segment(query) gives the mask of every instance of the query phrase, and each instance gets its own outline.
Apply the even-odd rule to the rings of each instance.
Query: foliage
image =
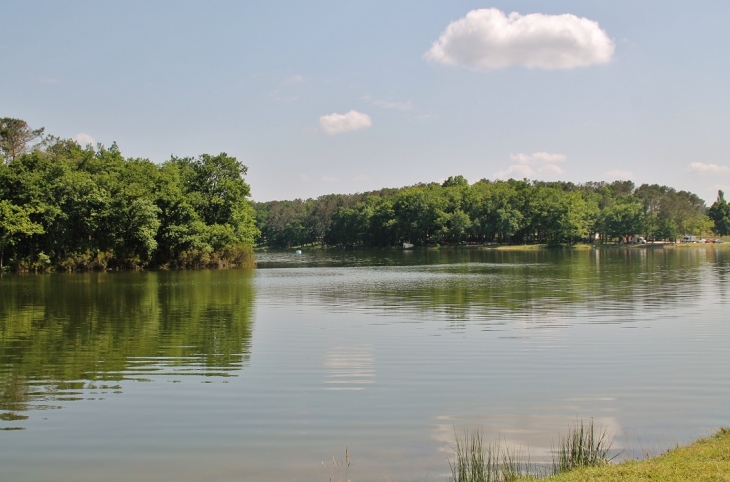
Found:
[[[713,230],[717,235],[722,236],[730,235],[730,204],[724,200],[724,191],[718,191],[718,197],[717,199],[710,208],[708,212],[708,216],[712,221],[714,225]]]
[[[37,129],[31,129],[26,122],[20,119],[10,118],[0,118],[0,154],[9,161],[26,152],[29,143],[38,138],[42,137],[44,130],[43,128]]]
[[[623,197],[617,201],[617,203],[607,208],[602,212],[601,219],[601,225],[602,231],[612,237],[628,237],[634,234],[642,232],[644,227],[644,218],[641,205],[638,200],[628,197]]]
[[[583,240],[593,240],[598,232],[602,241],[625,240],[639,234],[658,240],[674,240],[684,233],[696,234],[709,229],[703,201],[694,194],[664,186],[642,184],[637,189],[631,181],[624,181],[577,184],[562,182],[553,183],[521,180],[496,181],[482,180],[470,185],[463,176],[452,176],[441,184],[434,183],[349,195],[331,195],[313,199],[259,203],[255,205],[257,221],[262,232],[261,243],[277,247],[288,247],[309,244],[380,247],[393,246],[403,242],[427,245],[465,243],[572,243]]]
[[[248,264],[252,262],[252,246],[258,234],[248,184],[243,180],[247,168],[234,158],[224,153],[215,156],[206,154],[193,158],[173,158],[159,165],[146,159],[124,158],[116,144],[107,149],[103,145],[82,147],[74,141],[49,137],[29,152],[24,152],[28,137],[43,131],[30,131],[24,123],[27,133],[23,146],[6,155],[7,162],[0,163],[0,200],[2,212],[0,219],[0,265],[4,257],[15,270],[55,268],[69,270],[118,268],[137,269],[147,266],[172,267]],[[15,125],[2,118],[3,125]]]
[[[43,234],[43,228],[40,224],[32,222],[29,215],[34,211],[30,208],[17,206],[6,200],[0,200],[0,272],[3,268],[3,262],[5,249],[17,245],[23,238],[36,234]]]

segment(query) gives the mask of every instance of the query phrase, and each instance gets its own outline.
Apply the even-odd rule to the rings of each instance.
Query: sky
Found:
[[[93,144],[117,142],[124,155],[163,162],[172,156],[229,153],[247,166],[254,201],[315,197],[330,193],[350,193],[436,181],[460,174],[469,180],[521,178],[581,182],[629,179],[637,183],[663,184],[694,192],[711,204],[720,189],[730,191],[730,65],[728,61],[730,2],[653,0],[511,1],[432,0],[306,1],[66,1],[0,0],[0,117],[20,118],[55,135]]]

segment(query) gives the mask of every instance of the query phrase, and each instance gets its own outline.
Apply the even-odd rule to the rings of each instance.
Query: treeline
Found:
[[[125,158],[115,143],[109,149],[101,145],[81,147],[76,141],[43,135],[43,129],[31,130],[23,120],[2,118],[0,125],[0,269],[4,265],[19,271],[52,269],[71,270],[107,269],[136,269],[144,267],[178,267],[253,264],[252,246],[259,233],[255,225],[255,216],[250,200],[250,188],[243,178],[248,169],[234,158],[225,154],[181,158],[175,157],[159,165],[145,159]]]
[[[664,186],[645,184],[637,187],[630,181],[575,183],[518,180],[498,181],[481,180],[471,185],[461,176],[454,176],[441,184],[433,183],[353,195],[329,195],[314,199],[255,203],[258,225],[262,233],[261,242],[270,246],[283,247],[313,244],[348,246],[391,246],[404,242],[426,245],[467,242],[530,243],[568,243],[599,238],[603,242],[621,240],[639,234],[658,240],[671,240],[688,233],[699,234],[714,230],[720,234],[727,234],[728,225],[709,217],[704,201],[694,194]],[[721,194],[709,213],[728,208]]]

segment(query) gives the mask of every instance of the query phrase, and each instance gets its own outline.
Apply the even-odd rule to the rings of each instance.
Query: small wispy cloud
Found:
[[[562,174],[564,171],[561,167],[554,164],[545,164],[545,165],[538,168],[538,173],[543,174],[553,173],[554,174]]]
[[[334,113],[320,117],[319,120],[320,129],[327,135],[334,135],[368,128],[372,126],[372,121],[369,115],[353,110],[351,110],[345,114],[340,114]]]
[[[312,178],[310,175],[306,174],[300,174],[300,180],[304,182],[308,182],[312,180]]]
[[[96,140],[90,135],[86,133],[80,132],[74,138],[79,145],[84,146],[91,144],[92,146],[96,145]]]
[[[336,178],[332,176],[323,176],[321,179],[322,181],[327,182],[337,182],[337,178]]]
[[[365,181],[370,179],[370,177],[364,174],[360,174],[354,177],[355,182],[356,181]]]
[[[282,83],[285,84],[295,84],[300,83],[304,81],[304,77],[302,75],[298,74],[284,80]]]
[[[372,102],[375,103],[374,104],[387,109],[391,109],[403,111],[407,111],[412,109],[412,105],[411,101],[404,102],[381,100],[376,100]]]
[[[275,96],[277,95],[271,97],[276,102],[293,102],[298,100],[298,97],[294,96]]]
[[[688,167],[688,171],[697,173],[706,174],[726,174],[730,173],[730,167],[713,164],[708,164],[700,162],[692,162]]]
[[[494,177],[498,179],[504,179],[517,177],[518,178],[528,178],[536,175],[537,171],[532,168],[529,165],[521,164],[509,166],[506,170],[497,171],[499,172],[494,173]]]
[[[531,154],[519,153],[510,155],[513,164],[506,169],[494,173],[494,177],[498,179],[516,178],[527,178],[542,175],[561,174],[565,171],[556,163],[566,162],[567,158],[564,154],[556,154],[544,152],[537,152]]]
[[[607,177],[612,179],[627,180],[633,179],[634,175],[631,171],[614,169],[615,170],[610,170],[604,173],[604,177]]]
[[[519,164],[555,163],[564,162],[568,159],[564,154],[553,154],[545,152],[537,152],[531,154],[519,153],[510,155],[511,160]]]

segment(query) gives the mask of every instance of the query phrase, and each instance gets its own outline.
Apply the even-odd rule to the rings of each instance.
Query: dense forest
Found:
[[[674,240],[684,234],[727,234],[730,229],[730,209],[721,192],[709,211],[698,195],[664,186],[645,184],[637,187],[630,181],[574,183],[519,180],[498,181],[482,180],[470,185],[463,176],[454,176],[441,184],[432,183],[351,195],[328,195],[314,199],[258,203],[254,204],[262,243],[278,247],[314,244],[349,246],[391,246],[403,242],[425,245],[464,243],[571,243],[597,239],[601,242],[621,241],[639,233],[653,240]]]
[[[32,129],[21,119],[1,118],[0,123],[0,270],[4,266],[20,271],[53,269],[66,270],[118,269],[244,265],[253,263],[252,246],[259,233],[255,223],[255,214],[249,199],[250,189],[244,180],[247,168],[233,157],[224,154],[182,158],[174,157],[160,165],[145,159],[125,158],[115,143],[109,149],[101,145],[83,147],[73,140],[44,135],[43,129]]]

